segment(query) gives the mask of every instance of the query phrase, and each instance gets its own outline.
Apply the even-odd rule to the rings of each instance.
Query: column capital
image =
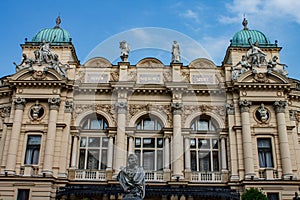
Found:
[[[68,113],[72,113],[73,109],[73,101],[65,101],[65,112]]]
[[[134,138],[135,134],[134,132],[130,131],[125,133],[128,137]]]
[[[290,120],[292,121],[296,121],[296,115],[297,111],[295,110],[290,110],[289,112]]]
[[[287,102],[285,101],[279,100],[281,101],[275,101],[273,105],[275,109],[276,113],[285,113],[285,108],[287,104]]]
[[[49,107],[50,105],[50,110],[58,110],[60,102],[60,98],[49,98],[48,101]]]
[[[183,104],[178,102],[177,103],[173,103],[172,101],[171,106],[171,108],[173,112],[173,114],[178,115],[179,115],[183,112],[182,111]]]
[[[24,110],[25,105],[26,101],[25,98],[23,98],[17,97],[16,99],[15,97],[13,101],[15,105],[15,109],[22,110]]]
[[[226,109],[227,115],[234,115],[235,113],[234,105],[232,104],[227,103],[226,105]]]
[[[127,102],[118,102],[115,104],[116,110],[117,108],[117,113],[124,114],[126,114],[128,105]]]
[[[252,102],[248,100],[239,100],[239,105],[242,113],[243,112],[249,112],[250,108],[250,107],[252,104]]]

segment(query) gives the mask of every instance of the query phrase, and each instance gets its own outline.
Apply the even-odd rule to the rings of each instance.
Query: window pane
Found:
[[[80,147],[86,147],[86,140],[87,138],[86,137],[82,137],[80,141]]]
[[[100,137],[91,137],[89,138],[89,142],[88,146],[91,147],[100,147]]]
[[[210,149],[210,140],[208,139],[198,139],[198,148],[201,149]]]
[[[157,170],[163,170],[163,151],[162,150],[158,150],[157,153]]]
[[[270,148],[271,146],[271,144],[270,139],[258,139],[258,147],[265,148]]]
[[[102,120],[103,124],[103,125],[102,129],[105,130],[108,128],[108,125],[106,121]]]
[[[267,193],[268,200],[279,200],[279,193]]]
[[[157,138],[157,147],[159,148],[163,148],[163,138]]]
[[[88,156],[87,165],[87,169],[98,169],[99,163],[99,150],[88,150]]]
[[[83,129],[89,129],[89,119],[88,119],[84,122]]]
[[[192,123],[191,127],[194,132],[196,130],[195,123],[196,122]]]
[[[154,130],[154,121],[153,121],[150,119],[144,119],[144,130]]]
[[[269,138],[260,138],[257,140],[258,150],[258,154],[259,164],[261,168],[269,167],[273,167],[273,160],[271,144],[271,139]]]
[[[136,127],[138,131],[139,130],[142,130],[142,126],[141,125],[142,121],[138,123]]]
[[[90,129],[100,129],[101,125],[101,121],[103,120],[99,119],[101,120],[96,119],[92,119],[90,123]]]
[[[24,164],[38,164],[39,158],[40,146],[41,136],[31,135],[29,136],[28,137],[27,144],[26,148]]]
[[[101,153],[101,159],[102,157],[101,162],[100,170],[101,169],[106,169],[107,164],[106,166],[107,162],[107,150],[105,149],[103,149]]]
[[[41,141],[41,136],[34,136],[30,135],[32,136],[28,136],[28,139],[27,144],[32,145],[40,145]]]
[[[209,129],[208,121],[206,120],[199,120],[198,123],[198,130],[201,130],[206,131],[204,130],[209,130],[208,127]]]
[[[135,138],[135,147],[141,147],[141,139],[139,138]]]
[[[213,171],[219,171],[219,158],[218,151],[214,151],[212,152],[213,154]]]
[[[191,170],[193,171],[197,171],[197,164],[196,151],[192,151],[190,152],[191,156],[190,154],[191,158]]]
[[[135,155],[137,156],[139,165],[141,165],[141,161],[139,160],[141,160],[140,156],[141,158],[141,154],[140,150],[135,150]]]
[[[213,149],[218,149],[218,140],[217,139],[213,139],[212,142]]]
[[[153,138],[144,138],[143,141],[143,147],[146,148],[154,148],[155,146],[155,139]]]
[[[104,137],[102,139],[102,147],[108,147],[108,138]]]
[[[79,160],[79,164],[78,168],[81,169],[85,169],[84,162],[85,164],[85,149],[80,149]]]
[[[192,149],[196,148],[196,139],[191,139],[190,142],[190,148],[192,148]]]
[[[29,200],[29,194],[30,190],[28,189],[18,189],[18,193],[17,200]]]
[[[215,126],[211,123],[210,130],[212,131],[216,131],[216,130]]]
[[[210,171],[211,167],[210,158],[210,152],[199,152],[199,165],[200,171]]]
[[[155,130],[161,130],[162,128],[161,124],[157,121],[157,129]]]
[[[154,150],[144,150],[143,153],[143,166],[145,170],[154,170],[155,152]]]

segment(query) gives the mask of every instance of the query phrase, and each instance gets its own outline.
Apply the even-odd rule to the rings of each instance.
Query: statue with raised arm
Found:
[[[130,47],[128,43],[124,40],[121,42],[120,41],[120,46],[119,46],[121,50],[121,56],[120,56],[122,60],[123,61],[127,62],[128,60],[129,53],[130,51]]]
[[[231,67],[232,76],[232,80],[236,80],[240,75],[252,69],[252,68],[251,64],[247,61],[247,59],[245,55],[242,55],[241,61],[239,61],[236,65]]]
[[[119,174],[118,173],[117,179],[119,182],[124,191],[124,193],[122,199],[125,200],[141,200],[144,198],[145,194],[145,175],[144,171],[142,167],[138,165],[138,159],[136,155],[131,153],[128,157],[128,163],[127,167],[121,167]]]
[[[40,46],[39,50],[35,51],[35,58],[39,66],[40,65],[44,62],[44,63],[48,63],[52,60],[53,60],[55,54],[50,48],[50,44],[55,40],[56,36],[54,36],[51,42],[46,42],[46,40],[44,39],[42,39],[42,44]]]
[[[265,62],[266,53],[263,52],[259,47],[259,43],[257,41],[253,44],[251,43],[251,39],[249,36],[248,40],[249,44],[251,47],[252,48],[247,51],[247,57],[250,61],[250,63],[254,65],[259,66],[263,64],[265,64],[266,60]]]
[[[173,41],[172,50],[172,63],[180,63],[181,61],[180,52],[179,43],[178,45],[177,41]]]
[[[288,74],[287,69],[286,71],[284,67],[288,67],[286,66],[288,65],[280,63],[276,60],[278,60],[278,56],[274,55],[276,56],[273,56],[272,60],[269,60],[267,67],[267,71],[269,74],[272,70],[273,71],[277,72],[285,76],[289,75]],[[278,65],[282,66],[282,69],[279,69],[275,67]]]

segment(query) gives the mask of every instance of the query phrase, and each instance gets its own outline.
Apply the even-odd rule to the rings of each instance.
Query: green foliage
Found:
[[[249,188],[251,189],[247,189],[246,192],[245,191],[242,195],[242,200],[268,200],[267,196],[260,191],[256,188]]]

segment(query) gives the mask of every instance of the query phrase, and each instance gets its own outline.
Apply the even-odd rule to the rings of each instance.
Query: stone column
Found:
[[[298,134],[297,125],[296,121],[299,120],[299,115],[298,117],[297,115],[297,111],[293,110],[291,110],[290,113],[291,126],[295,128],[292,129],[292,135],[294,148],[295,154],[295,160],[298,171],[297,169],[297,177],[300,177],[300,159],[298,159],[297,155],[300,155],[300,145],[298,143]],[[298,127],[299,125],[299,121],[298,122]]]
[[[119,171],[121,166],[126,166],[127,149],[126,144],[126,137],[125,132],[126,120],[127,106],[127,102],[118,102],[117,104],[116,102],[117,114],[117,129],[116,144],[116,148],[114,169],[115,174],[118,174]]]
[[[15,174],[16,159],[19,143],[19,138],[21,129],[23,113],[25,105],[26,102],[24,98],[22,98],[18,97],[13,100],[15,106],[15,110],[13,123],[10,140],[8,150],[6,165],[5,172],[7,172],[9,174]]]
[[[182,103],[171,103],[171,107],[173,112],[173,130],[172,153],[172,162],[173,172],[172,179],[183,179],[183,138],[181,132],[181,119],[182,107]]]
[[[73,140],[72,153],[71,168],[73,169],[77,169],[76,163],[78,155],[77,156],[78,150],[78,140],[79,136],[77,134],[73,136]]]
[[[242,135],[243,149],[244,163],[245,175],[245,179],[250,179],[253,177],[255,177],[254,169],[253,154],[253,150],[251,133],[250,124],[250,118],[249,114],[250,110],[250,106],[253,104],[250,101],[246,100],[240,100],[239,102],[241,114],[242,122]]]
[[[285,116],[285,111],[286,101],[275,101],[273,105],[275,109],[276,115],[278,132],[279,142],[281,160],[282,164],[283,178],[285,179],[289,179],[293,176],[292,169],[290,154],[290,152],[288,140],[286,123]]]
[[[1,114],[2,122],[2,137],[0,141],[0,148],[1,146],[0,153],[0,166],[2,166],[3,159],[3,155],[4,149],[7,133],[7,127],[6,123],[8,122],[10,115],[11,108],[10,106],[6,106],[5,108],[4,106]],[[4,163],[3,164],[4,166]]]
[[[227,159],[226,144],[226,136],[222,135],[221,136],[221,165],[222,171],[227,171],[227,161],[226,157]]]
[[[113,165],[113,159],[114,145],[113,141],[114,141],[115,134],[109,133],[108,136],[108,144],[107,157],[107,161],[106,176],[108,180],[111,179],[112,179],[113,167],[112,169]]]
[[[191,179],[191,166],[190,149],[190,137],[189,135],[185,135],[184,137],[184,141],[185,145],[184,144],[185,150],[185,179],[188,181],[192,180]]]
[[[135,153],[134,150],[134,132],[132,131],[127,131],[126,134],[128,138],[128,156],[129,154],[133,154]]]
[[[67,177],[67,168],[68,168],[66,156],[70,154],[69,149],[70,132],[70,127],[72,119],[73,105],[73,101],[65,101],[65,107],[64,122],[66,123],[66,127],[64,128],[62,133],[60,157],[61,158],[59,164],[59,171],[58,176],[61,177]]]
[[[234,104],[227,104],[226,106],[226,110],[228,118],[229,136],[230,146],[229,144],[230,159],[231,167],[230,172],[231,170],[230,176],[230,180],[233,181],[237,181],[239,180],[238,167],[238,162],[237,145],[236,134],[234,130],[233,131],[233,127],[235,124],[234,120],[235,114]]]
[[[56,132],[56,128],[57,118],[60,101],[60,99],[58,98],[50,98],[48,99],[49,107],[49,113],[48,128],[45,146],[44,156],[44,160],[42,173],[44,173],[47,175],[52,175],[53,173],[52,169],[53,165],[54,152],[55,144]]]

